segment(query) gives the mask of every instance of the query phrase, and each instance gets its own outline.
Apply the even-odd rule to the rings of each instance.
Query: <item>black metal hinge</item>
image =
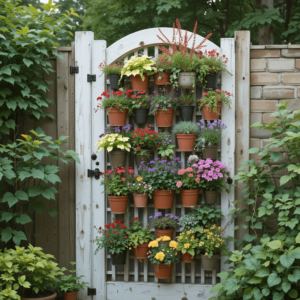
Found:
[[[88,74],[87,77],[87,82],[95,82],[96,80],[96,75],[92,75]]]
[[[77,73],[78,75],[79,71],[79,67],[78,66],[72,67],[74,66],[70,66],[70,74],[74,74]]]
[[[93,177],[94,175],[95,179],[99,179],[100,177],[100,173],[101,173],[99,169],[97,168],[94,170],[92,170],[88,169],[87,172],[87,176],[89,177]]]
[[[90,296],[96,295],[96,288],[89,288],[87,289],[88,291],[87,295],[88,293],[88,296]]]

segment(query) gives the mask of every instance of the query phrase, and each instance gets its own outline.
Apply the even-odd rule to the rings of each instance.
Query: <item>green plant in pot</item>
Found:
[[[77,294],[79,291],[83,291],[87,286],[88,288],[88,282],[79,282],[82,278],[86,277],[82,275],[80,276],[76,276],[76,270],[67,270],[66,268],[62,268],[61,271],[64,272],[68,271],[69,275],[60,275],[62,276],[56,278],[54,283],[53,290],[57,292],[63,292],[63,300],[76,300],[77,298]],[[76,265],[76,262],[70,262],[71,265]]]
[[[180,151],[193,151],[194,149],[195,140],[197,135],[200,131],[198,125],[195,123],[187,121],[183,121],[175,125],[173,132],[176,136],[178,144],[178,147]]]
[[[158,56],[156,59],[155,65],[157,70],[157,73],[154,74],[154,85],[163,85],[161,86],[169,85],[170,83],[170,77],[172,66],[171,57],[169,54],[163,53],[162,54],[158,54]]]
[[[118,62],[111,64],[107,64],[104,62],[100,63],[99,67],[100,71],[106,75],[110,83],[110,88],[113,90],[117,90],[122,86],[122,82],[120,83],[120,87],[118,83],[120,79],[121,75],[121,71],[123,67],[123,61],[118,61]]]
[[[172,141],[172,135],[168,132],[159,132],[158,135],[159,138],[157,139],[159,147],[157,147],[158,153],[158,155],[162,158],[169,158],[173,157],[174,150],[173,149],[175,146]]]
[[[147,207],[147,205],[148,197],[152,199],[153,187],[145,182],[144,182],[142,177],[140,176],[134,176],[133,178],[132,176],[128,185],[128,189],[132,195],[133,193],[134,203],[136,207]]]
[[[188,230],[181,233],[180,234],[177,238],[178,242],[178,246],[177,250],[180,251],[181,257],[181,261],[186,263],[190,263],[195,262],[196,258],[195,257],[198,252],[199,244],[199,242],[195,235],[197,233],[192,230]]]
[[[132,85],[132,89],[135,91],[146,91],[148,90],[149,82],[149,76],[155,73],[157,70],[155,66],[155,62],[152,60],[147,55],[144,55],[140,56],[132,56],[124,65],[121,72],[121,78],[125,75],[130,77]]]
[[[129,91],[125,92],[127,95],[131,97],[131,103],[135,119],[135,123],[138,124],[146,124],[148,119],[149,109],[148,107],[149,103],[149,99],[150,99],[148,95],[146,95],[146,91],[137,92],[137,95],[132,95],[133,90],[127,90]]]
[[[31,299],[44,300],[42,299],[52,300],[56,298],[57,294],[50,290],[52,290],[56,277],[63,274],[57,263],[53,261],[55,259],[53,255],[43,253],[41,247],[34,247],[29,244],[28,248],[16,246],[16,249],[8,249],[0,250],[0,268],[1,272],[0,291],[0,298],[7,300],[10,299]]]
[[[144,227],[142,226],[142,222],[138,221],[138,217],[134,217],[130,227],[130,233],[128,239],[128,243],[129,247],[133,247],[134,249],[134,254],[135,258],[140,259],[146,259],[148,258],[147,254],[149,250],[148,245],[149,241],[153,240],[154,236],[151,233],[151,229],[149,225]]]
[[[154,226],[157,238],[164,237],[168,236],[171,240],[173,235],[173,234],[176,224],[176,220],[180,219],[179,218],[170,213],[167,214],[166,213],[164,217],[161,212],[158,212],[153,215],[155,216],[150,216],[149,218],[151,221],[153,226]]]
[[[179,97],[179,103],[180,117],[181,121],[192,121],[193,117],[193,113],[195,108],[196,99],[192,94],[188,93],[184,95]]]

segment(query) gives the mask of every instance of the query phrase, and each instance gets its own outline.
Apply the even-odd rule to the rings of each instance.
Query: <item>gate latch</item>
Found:
[[[90,296],[96,295],[96,288],[88,288],[87,291],[88,291],[87,295]]]
[[[96,80],[96,75],[94,75],[88,74],[87,77],[87,82],[95,82]]]
[[[92,177],[94,176],[96,180],[97,178],[97,181],[100,177],[100,173],[101,173],[99,169],[99,168],[94,169],[96,170],[92,170],[88,169],[87,171],[87,175],[88,177]]]

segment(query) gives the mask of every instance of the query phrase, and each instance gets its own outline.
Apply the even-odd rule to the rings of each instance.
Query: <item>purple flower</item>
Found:
[[[177,220],[180,218],[177,216],[175,216],[174,219]]]
[[[155,107],[158,108],[159,106],[159,104],[156,104]]]
[[[153,105],[153,102],[149,103],[152,105]]]
[[[164,104],[166,104],[166,101],[164,101]]]
[[[154,216],[150,216],[149,219],[152,219],[153,217]]]
[[[98,137],[101,138],[105,135],[103,134],[102,134]]]

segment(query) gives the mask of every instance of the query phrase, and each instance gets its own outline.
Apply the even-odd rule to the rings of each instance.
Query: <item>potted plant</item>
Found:
[[[131,141],[137,167],[141,164],[142,161],[146,163],[150,162],[150,157],[151,151],[153,151],[156,147],[157,149],[158,141],[158,133],[155,131],[151,130],[151,125],[147,125],[149,126],[145,129],[142,129],[138,128],[133,131],[132,132],[132,137]]]
[[[104,62],[101,62],[99,66],[100,71],[106,75],[110,83],[110,88],[113,90],[118,90],[119,88],[118,82],[119,82],[121,75],[121,71],[123,67],[123,62],[117,62],[113,64],[108,65]]]
[[[221,120],[214,120],[213,122],[209,121],[209,120],[205,122],[202,118],[199,123],[196,124],[200,127],[200,133],[197,139],[195,148],[202,151],[202,157],[203,159],[212,158],[210,159],[215,160],[217,159],[218,149],[218,145],[221,140],[221,135],[222,129],[226,129],[228,127],[224,124],[223,124]]]
[[[132,178],[131,182],[128,183],[128,188],[131,194],[133,194],[134,202],[135,206],[138,207],[147,207],[147,205],[148,197],[152,198],[152,194],[153,190],[152,186],[143,181],[143,178],[140,176],[136,177],[130,177]]]
[[[115,220],[111,223],[104,226],[104,228],[100,227],[98,229],[95,227],[99,235],[93,241],[93,243],[97,243],[97,247],[95,251],[95,256],[99,251],[100,249],[107,248],[111,256],[112,265],[124,265],[126,262],[126,256],[129,243],[128,237],[130,233],[126,226],[124,224],[124,218],[119,220]]]
[[[208,204],[216,204],[219,192],[225,189],[228,194],[229,192],[229,187],[227,181],[227,177],[230,173],[226,165],[219,161],[213,161],[209,158],[205,160],[200,160],[198,163],[198,169],[197,174],[201,175],[201,185],[203,189],[204,193],[205,201]]]
[[[169,160],[163,159],[164,160],[156,159],[151,161],[146,165],[140,165],[139,169],[139,173],[145,182],[153,187],[153,197],[154,207],[160,209],[168,209],[172,208],[173,204],[174,197],[175,191],[174,182],[178,181],[179,176],[176,172],[180,169],[181,162],[179,158],[173,158]]]
[[[153,94],[150,101],[151,108],[150,109],[150,113],[154,113],[155,117],[156,125],[159,127],[170,127],[172,126],[174,110],[178,105],[178,99],[176,95],[173,90],[171,92],[154,90]]]
[[[148,116],[149,112],[148,104],[149,100],[149,96],[147,96],[145,91],[138,92],[137,95],[132,95],[133,90],[128,90],[128,91],[124,93],[131,97],[131,103],[134,115],[135,121],[135,123],[139,124],[143,124],[147,123]]]
[[[129,142],[131,134],[130,130],[131,126],[129,123],[128,125],[121,127],[123,128],[117,127],[111,128],[105,127],[105,134],[101,134],[99,140],[96,144],[97,148],[97,152],[101,152],[104,148],[107,150],[109,155],[110,161],[112,167],[119,166],[124,166],[126,161],[127,152],[130,152],[131,146]]]
[[[177,250],[180,251],[181,257],[181,261],[185,263],[190,263],[195,262],[195,257],[197,250],[199,246],[199,242],[198,239],[195,239],[195,233],[193,230],[189,230],[181,233],[180,234],[177,238],[178,242],[178,246]]]
[[[173,234],[175,226],[176,226],[176,222],[179,218],[170,213],[169,214],[165,214],[164,218],[161,212],[157,212],[154,216],[151,216],[148,218],[152,220],[152,225],[154,226],[157,238],[164,237],[164,236],[168,237],[172,239]]]
[[[121,78],[125,75],[130,77],[132,85],[132,89],[135,91],[146,91],[148,90],[149,82],[149,75],[153,74],[157,71],[155,67],[155,62],[152,60],[147,55],[143,55],[141,56],[133,56],[125,63],[123,68],[121,72]]]
[[[101,181],[101,185],[105,185],[106,189],[104,192],[109,194],[108,197],[110,205],[111,212],[115,214],[124,214],[127,208],[128,196],[130,192],[128,186],[130,179],[133,175],[134,171],[130,166],[128,170],[129,175],[126,175],[126,171],[124,167],[115,167],[113,171],[112,170],[108,170],[99,175],[103,176],[103,180]]]
[[[158,72],[154,74],[154,85],[169,85],[170,83],[170,72],[172,67],[171,56],[168,54],[164,53],[162,54],[158,54],[158,56],[156,60],[156,64],[155,64],[157,71]]]
[[[172,135],[168,132],[159,132],[158,135],[159,138],[157,139],[159,147],[157,147],[158,155],[162,158],[169,158],[173,157],[174,150],[172,149],[176,146],[172,143]]]
[[[178,243],[174,241],[171,241],[167,243],[163,243],[162,240],[164,237],[153,241],[149,243],[148,247],[152,249],[148,252],[148,256],[149,260],[154,266],[155,277],[159,279],[167,279],[171,277],[172,268],[174,263],[178,262],[177,251]]]
[[[132,113],[132,105],[130,100],[128,96],[123,91],[119,91],[113,92],[113,97],[109,94],[110,90],[107,90],[102,93],[100,97],[97,98],[97,101],[101,101],[101,102],[97,104],[97,108],[95,110],[96,113],[99,109],[106,108],[108,114],[110,126],[124,126],[126,123],[127,112]]]
[[[184,121],[175,125],[173,132],[176,136],[178,144],[178,147],[180,151],[193,151],[196,137],[200,130],[199,129],[198,125],[192,122]]]
[[[52,290],[56,277],[63,274],[57,263],[54,262],[55,259],[53,255],[43,253],[41,247],[33,247],[30,243],[28,248],[16,246],[15,249],[9,249],[5,248],[0,251],[0,268],[1,272],[0,291],[0,299],[6,300],[10,299],[35,300],[54,300],[58,295]]]
[[[147,254],[149,250],[148,248],[148,244],[151,239],[152,241],[154,237],[151,233],[151,229],[149,225],[145,227],[142,226],[142,222],[138,222],[138,217],[134,217],[133,220],[132,224],[130,227],[130,233],[128,238],[129,246],[129,247],[133,247],[134,251],[134,254],[135,258],[140,259],[146,259],[148,258]]]
[[[62,268],[62,272],[68,271],[70,275],[61,275],[60,278],[56,277],[54,285],[53,290],[57,292],[63,292],[63,300],[76,300],[77,298],[77,292],[82,291],[88,286],[88,282],[78,282],[85,276],[81,275],[82,276],[76,276],[76,270],[67,270],[66,268]],[[70,264],[74,265],[77,263],[75,262],[70,262]]]
[[[189,167],[185,169],[182,169],[178,171],[179,179],[176,183],[176,192],[180,192],[181,198],[181,202],[183,207],[192,207],[197,205],[198,198],[199,194],[199,190],[201,186],[200,178],[200,174],[196,174],[197,169],[190,167]]]
[[[207,93],[203,93],[203,98],[197,101],[200,102],[199,109],[201,109],[202,108],[204,120],[218,120],[221,113],[221,108],[223,103],[229,107],[230,109],[232,100],[230,97],[234,96],[230,92],[218,90],[218,89],[215,91],[208,91]]]
[[[193,114],[195,106],[196,101],[195,97],[191,94],[188,93],[184,95],[179,97],[179,102],[180,116],[180,120],[183,121],[192,121],[193,117]]]

